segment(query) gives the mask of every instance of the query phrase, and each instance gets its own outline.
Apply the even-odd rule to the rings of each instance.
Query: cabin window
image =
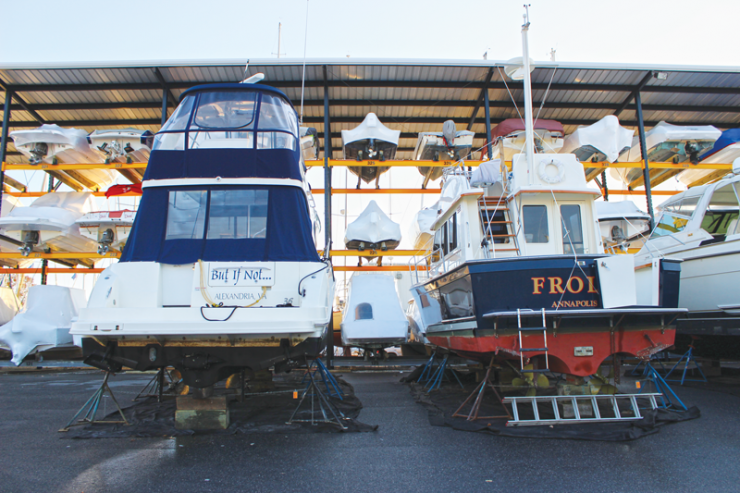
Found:
[[[584,253],[584,241],[580,205],[570,204],[568,205],[562,205],[560,209],[562,221],[563,248],[564,254],[580,254]]]
[[[665,211],[674,214],[678,214],[690,218],[692,217],[696,209],[696,207],[699,201],[700,197],[689,197],[683,199],[664,206],[661,209]]]
[[[435,232],[433,250],[436,251],[441,250],[446,243],[446,223]]]
[[[184,239],[202,239],[204,230],[206,213],[207,199],[208,192],[204,190],[198,190],[194,191],[169,191],[169,200],[165,240]]]
[[[247,131],[191,131],[189,134],[189,148],[193,149],[198,148],[204,149],[215,148],[235,148],[250,149],[254,148],[254,133]]]
[[[372,306],[368,303],[361,303],[356,306],[355,311],[355,320],[368,320],[373,319],[373,315]]]
[[[651,235],[653,237],[670,235],[682,231],[686,226],[689,219],[679,215],[664,212],[660,217],[659,221]]]
[[[296,113],[292,106],[279,96],[268,94],[263,94],[260,109],[259,120],[258,125],[260,130],[280,130],[289,132],[294,136],[298,135],[298,126]]]
[[[268,190],[213,190],[211,194],[209,209],[207,239],[233,239],[266,238],[268,199]]]
[[[738,198],[733,184],[729,184],[714,191],[701,224],[702,229],[716,237],[735,234],[735,227],[730,228],[732,221],[737,220],[739,207]]]
[[[549,233],[547,213],[547,208],[543,205],[524,205],[522,213],[523,217],[525,241],[528,243],[549,243]]]
[[[188,121],[189,120],[195,96],[193,95],[188,95],[178,106],[171,117],[167,121],[164,126],[160,130],[161,132],[172,131],[183,131],[186,129]]]
[[[448,252],[452,252],[456,249],[458,245],[457,224],[457,213],[454,213],[448,222],[448,235],[449,247]]]
[[[191,131],[199,129],[236,129],[253,128],[254,121],[257,92],[233,91],[226,91],[222,92],[204,92],[200,94],[197,109],[190,127]]]
[[[258,132],[257,137],[257,149],[286,149],[295,150],[296,146],[296,138],[292,135],[285,132]]]

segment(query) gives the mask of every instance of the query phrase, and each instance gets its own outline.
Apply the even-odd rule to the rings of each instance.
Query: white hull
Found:
[[[732,164],[736,159],[740,158],[740,143],[735,143],[728,146],[702,160],[700,164]],[[716,170],[695,170],[689,169],[682,172],[678,175],[678,179],[684,184],[688,186],[710,175],[716,174]]]
[[[367,249],[393,249],[397,247],[401,239],[400,225],[389,218],[380,208],[375,201],[371,201],[366,208],[357,219],[348,225],[345,235],[345,243],[347,248],[364,250]]]

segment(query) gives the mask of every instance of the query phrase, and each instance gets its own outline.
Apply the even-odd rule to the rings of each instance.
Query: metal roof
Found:
[[[368,112],[373,111],[387,127],[401,131],[399,159],[410,159],[419,131],[439,131],[445,119],[454,119],[458,127],[476,131],[475,148],[485,145],[483,90],[488,90],[492,125],[506,118],[516,118],[523,105],[522,85],[503,76],[504,61],[476,60],[366,60],[343,58],[305,61],[304,124],[315,127],[323,138],[325,90],[329,96],[333,155],[341,157],[341,130],[356,127]],[[242,79],[247,60],[179,61],[49,65],[0,65],[0,98],[7,88],[14,93],[9,129],[35,127],[44,122],[86,129],[135,127],[155,132],[160,128],[163,92],[168,91],[170,115],[183,91],[195,85],[216,82],[236,82]],[[615,113],[625,127],[637,126],[633,95],[639,88],[647,127],[663,120],[677,124],[710,124],[722,129],[740,127],[740,67],[635,65],[536,62],[532,77],[535,114],[541,118],[561,120],[567,133]],[[303,59],[250,60],[247,76],[263,71],[267,77],[262,83],[282,89],[300,110]],[[20,162],[24,159],[10,145],[8,162]],[[653,76],[658,72],[666,75],[664,79]]]

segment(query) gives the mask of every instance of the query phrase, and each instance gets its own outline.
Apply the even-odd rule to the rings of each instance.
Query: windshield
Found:
[[[190,129],[240,129],[253,127],[257,96],[257,92],[235,91],[225,91],[223,92],[204,92],[200,94],[197,109]]]

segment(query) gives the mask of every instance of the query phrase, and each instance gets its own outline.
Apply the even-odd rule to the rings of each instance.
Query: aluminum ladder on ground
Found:
[[[494,259],[496,256],[496,252],[516,252],[517,257],[520,253],[517,237],[510,216],[505,197],[483,197],[479,199],[479,215],[484,235],[485,241],[490,241],[491,249]],[[501,248],[497,249],[495,241],[498,238],[510,238],[515,248]],[[505,225],[506,234],[494,234],[490,225],[499,224]],[[504,221],[494,221],[495,214],[499,211],[503,212]],[[485,252],[487,259],[489,255],[488,245],[486,245]],[[504,206],[500,207],[502,201]],[[489,207],[493,205],[492,209]]]
[[[518,335],[519,339],[520,367],[520,371],[533,373],[549,371],[549,353],[547,343],[547,328],[545,310],[543,307],[541,311],[542,321],[542,326],[534,327],[522,327],[521,317],[522,318],[521,309],[517,309]],[[540,351],[544,351],[545,359],[545,369],[529,370],[525,369],[524,358],[524,352],[538,352]],[[522,332],[541,332],[543,337],[543,347],[539,348],[527,348],[523,347],[523,339]],[[529,311],[524,315],[531,315],[536,312]]]
[[[505,397],[501,402],[511,405],[513,418],[506,422],[506,426],[530,426],[564,424],[578,424],[585,423],[626,421],[643,419],[637,401],[639,397],[647,400],[652,411],[658,407],[656,397],[662,395],[657,393],[644,394],[583,395],[577,396],[573,395]],[[542,418],[538,404],[542,403],[551,405],[553,417]],[[531,405],[532,418],[522,418],[520,411],[527,410],[518,407],[523,404]],[[609,411],[608,415],[599,408],[599,402],[606,401]],[[629,409],[619,410],[619,402],[625,402],[629,404]],[[564,407],[561,414],[560,406]]]

